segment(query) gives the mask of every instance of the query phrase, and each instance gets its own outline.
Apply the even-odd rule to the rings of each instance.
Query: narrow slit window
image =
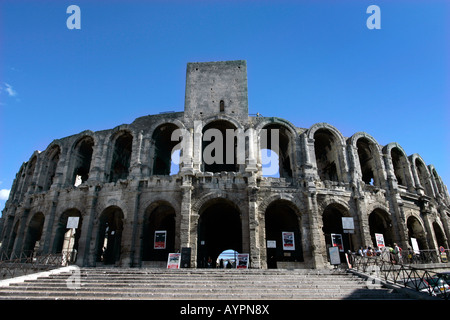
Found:
[[[225,107],[224,102],[224,100],[220,100],[220,112],[224,112]]]

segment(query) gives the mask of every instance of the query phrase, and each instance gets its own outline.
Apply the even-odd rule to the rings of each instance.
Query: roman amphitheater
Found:
[[[446,187],[433,166],[426,164],[419,154],[407,155],[400,145],[394,142],[382,147],[369,133],[358,132],[346,138],[332,124],[318,123],[308,128],[300,128],[285,119],[248,114],[247,69],[245,61],[189,63],[187,67],[184,112],[167,112],[139,117],[130,124],[122,124],[112,129],[94,132],[87,130],[74,135],[54,140],[43,152],[35,151],[17,174],[2,216],[1,251],[8,256],[14,253],[43,254],[70,251],[77,266],[165,267],[169,253],[186,252],[188,266],[195,268],[205,267],[208,259],[215,260],[222,251],[229,249],[249,254],[249,268],[323,268],[329,264],[328,248],[334,244],[332,236],[340,235],[345,251],[376,245],[375,234],[382,234],[386,244],[398,243],[403,249],[412,246],[411,238],[415,239],[422,250],[449,248],[450,228],[450,198]],[[278,156],[277,174],[270,176],[263,174],[263,152],[273,149]],[[227,137],[222,149],[216,148],[214,155],[217,161],[205,161],[204,153],[219,145],[217,135],[213,141],[208,131]],[[171,160],[172,152],[182,144],[179,164],[175,171]],[[353,218],[353,231],[344,230],[342,218]],[[183,132],[181,138],[173,139],[173,133]]]

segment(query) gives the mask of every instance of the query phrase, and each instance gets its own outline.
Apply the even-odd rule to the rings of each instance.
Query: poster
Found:
[[[283,246],[283,250],[287,250],[294,251],[295,249],[294,236],[294,232],[282,232],[282,238]]]
[[[339,249],[338,247],[329,247],[330,264],[331,263],[333,265],[339,265],[341,262],[340,258]]]
[[[239,254],[237,255],[237,259],[236,268],[239,269],[248,269],[249,255],[250,254]]]
[[[411,244],[413,248],[415,254],[420,254],[420,251],[417,240],[416,238],[411,238]]]
[[[166,247],[166,239],[167,231],[163,230],[165,231],[155,231],[154,242],[154,249],[165,249]]]
[[[384,237],[383,234],[381,234],[375,233],[375,235],[377,247],[381,249],[385,247]]]
[[[332,246],[334,247],[338,247],[338,248],[340,252],[344,252],[342,236],[341,234],[333,234],[332,232],[331,236]]]
[[[168,270],[169,269],[179,269],[181,257],[181,253],[169,253],[167,265]]]

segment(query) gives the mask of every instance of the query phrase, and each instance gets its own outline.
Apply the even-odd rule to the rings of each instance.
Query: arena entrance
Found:
[[[234,250],[238,252],[242,252],[242,228],[240,212],[234,204],[224,199],[217,199],[209,203],[204,205],[204,209],[199,211],[200,215],[198,226],[198,243],[197,266],[200,268],[215,267],[215,262],[220,254],[225,250],[230,249]]]

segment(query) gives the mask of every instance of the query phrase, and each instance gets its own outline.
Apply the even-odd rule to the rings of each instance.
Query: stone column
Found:
[[[196,267],[196,230],[192,231],[191,220],[191,208],[192,192],[193,188],[192,183],[192,177],[188,175],[183,176],[183,180],[181,188],[182,192],[182,199],[180,208],[180,212],[181,218],[178,232],[179,236],[180,250],[184,247],[191,247],[191,267]]]
[[[312,259],[311,262],[313,268],[320,269],[324,268],[325,266],[322,253],[324,249],[323,247],[325,243],[321,243],[321,239],[318,219],[321,217],[318,211],[317,196],[315,190],[309,192],[307,196],[308,217],[310,230],[310,238],[311,250],[310,254]],[[303,251],[306,255],[307,250]]]

